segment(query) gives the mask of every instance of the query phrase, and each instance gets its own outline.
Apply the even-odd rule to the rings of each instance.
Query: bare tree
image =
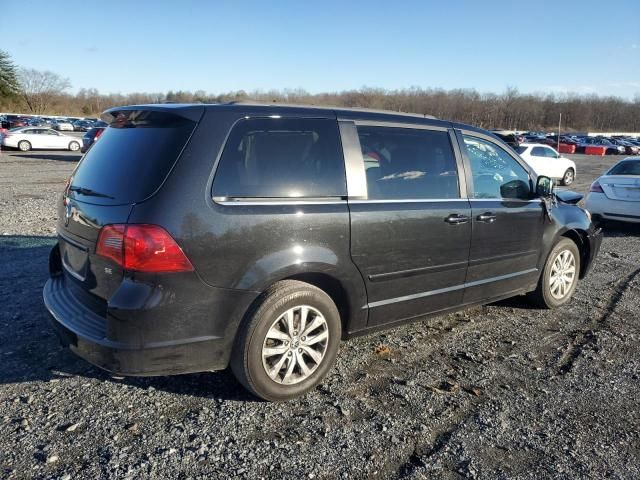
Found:
[[[238,91],[211,93],[203,91],[172,91],[157,93],[101,94],[95,89],[81,89],[74,95],[67,93],[69,81],[53,73],[34,70],[21,70],[22,87],[20,96],[0,98],[0,107],[10,111],[27,109],[36,114],[49,113],[72,115],[97,116],[102,110],[121,105],[172,102],[189,102],[220,103],[242,100],[251,100],[270,103],[297,103],[343,107],[364,107],[435,115],[439,118],[467,123],[484,128],[494,128],[528,130],[556,130],[561,112],[565,131],[609,130],[635,132],[640,130],[640,94],[632,101],[627,99],[594,95],[560,94],[522,94],[514,87],[507,88],[503,94],[481,93],[472,89],[450,90],[416,87],[395,90],[367,87],[343,91],[311,93],[301,89]]]
[[[69,79],[64,78],[53,72],[22,68],[19,73],[20,87],[20,92],[30,111],[35,114],[41,114],[46,112],[48,108],[56,97],[62,95],[65,91],[71,87]]]

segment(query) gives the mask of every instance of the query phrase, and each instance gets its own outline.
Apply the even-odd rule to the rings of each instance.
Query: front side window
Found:
[[[339,197],[347,195],[344,163],[336,120],[327,119],[275,118],[256,118],[243,120],[234,127],[225,146],[214,180],[213,195],[223,197],[248,197],[269,198],[298,197]]]
[[[513,157],[496,144],[480,138],[468,135],[463,135],[465,147],[470,164],[472,176],[472,198],[485,199],[529,199],[531,195],[531,187],[528,173]]]
[[[405,128],[358,126],[357,128],[365,166],[369,199],[438,199],[459,198],[458,172],[448,133],[444,131]]]

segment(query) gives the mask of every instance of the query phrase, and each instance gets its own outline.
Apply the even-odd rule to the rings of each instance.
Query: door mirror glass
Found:
[[[521,199],[525,200],[530,198],[530,189],[529,184],[520,179],[516,179],[505,183],[500,186],[500,193],[502,198],[509,199]]]
[[[552,195],[553,189],[553,184],[552,180],[548,177],[544,176],[540,176],[537,178],[536,191],[537,195],[544,198]]]

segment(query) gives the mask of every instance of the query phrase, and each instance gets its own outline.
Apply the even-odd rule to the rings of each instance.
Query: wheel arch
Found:
[[[233,338],[232,344],[234,344],[242,325],[246,320],[257,308],[264,299],[264,293],[276,283],[288,280],[296,280],[317,287],[329,296],[336,306],[340,315],[340,321],[342,329],[341,335],[342,339],[346,339],[352,331],[364,328],[368,319],[368,310],[359,307],[357,302],[361,300],[360,296],[366,294],[358,290],[358,285],[347,285],[335,271],[327,271],[326,266],[323,270],[315,269],[300,271],[285,269],[278,275],[274,275],[258,290],[261,292],[241,315],[237,324],[231,333]],[[366,304],[366,295],[364,299]]]
[[[577,246],[580,253],[580,266],[579,279],[583,279],[588,269],[588,264],[590,257],[590,245],[587,236],[588,236],[587,232],[581,229],[568,229],[559,236],[572,240]]]
[[[347,291],[341,281],[335,277],[324,272],[303,272],[288,277],[281,280],[295,280],[310,284],[318,288],[327,294],[332,300],[339,311],[342,329],[342,338],[348,330],[352,307],[349,305],[349,296]]]

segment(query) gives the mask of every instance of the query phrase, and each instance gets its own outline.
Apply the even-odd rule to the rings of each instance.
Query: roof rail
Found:
[[[307,104],[300,104],[278,103],[276,102],[270,103],[239,100],[241,101],[232,101],[221,104],[224,105],[238,105],[276,107],[311,108],[329,110],[336,110],[357,112],[370,113],[390,114],[402,116],[421,118],[436,119],[436,117],[432,115],[397,111],[380,109],[360,108],[321,105]]]

